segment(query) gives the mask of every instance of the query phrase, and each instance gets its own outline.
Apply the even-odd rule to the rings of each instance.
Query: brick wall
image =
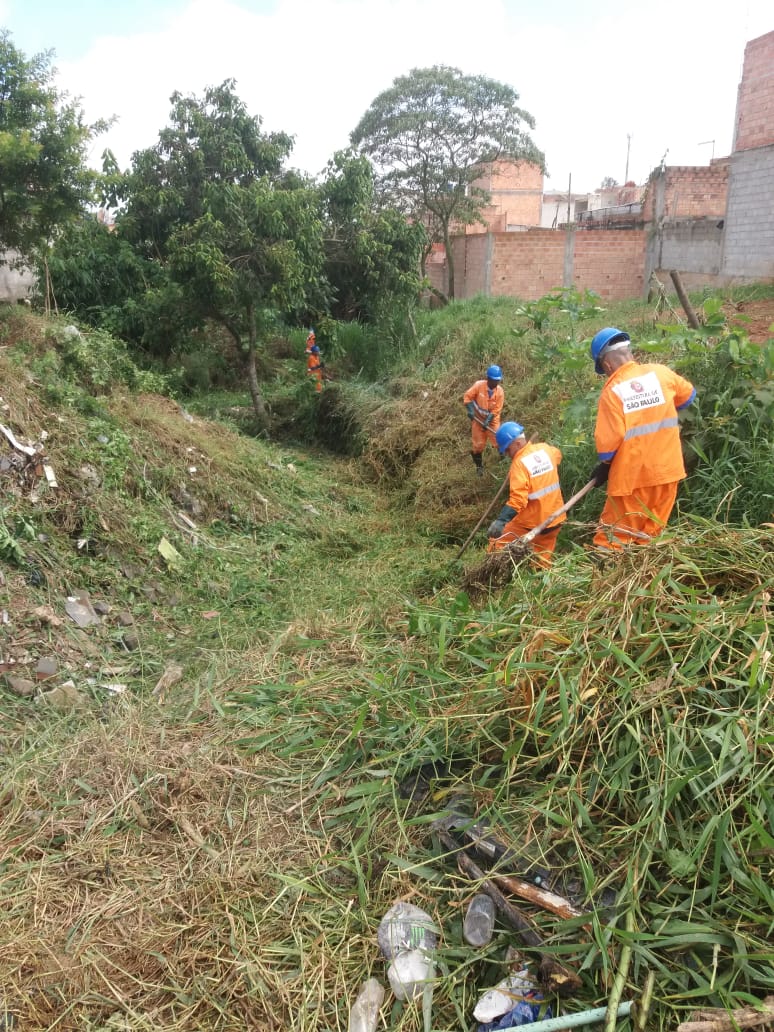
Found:
[[[745,50],[742,80],[738,90],[734,145],[735,152],[774,144],[774,31],[747,43]]]
[[[508,225],[540,226],[544,180],[544,175],[539,166],[526,162],[503,161],[493,162],[473,185],[490,192],[492,209],[488,209],[491,230],[496,231],[501,226],[504,231]],[[486,232],[486,227],[481,226],[473,231]]]
[[[478,234],[454,237],[455,293],[457,298],[469,298],[481,293],[494,296],[511,296],[533,301],[562,285],[594,290],[606,301],[620,300],[641,296],[644,288],[643,273],[646,234],[641,230],[607,231],[558,231],[533,228],[524,232]],[[442,282],[433,283],[441,290],[446,290],[445,275]]]
[[[646,233],[643,229],[620,230],[599,230],[583,230],[575,234],[570,281],[580,290],[590,289],[598,293],[605,301],[622,300],[642,296],[644,289],[644,262],[646,242]]]
[[[493,240],[490,280],[492,295],[516,296],[526,300],[536,299],[562,284],[564,259],[565,233],[535,228],[525,232],[492,234]]]
[[[643,200],[643,217],[645,221],[657,223],[663,219],[716,217],[724,218],[726,209],[730,158],[725,157],[711,162],[709,166],[670,166],[655,171],[650,177]]]

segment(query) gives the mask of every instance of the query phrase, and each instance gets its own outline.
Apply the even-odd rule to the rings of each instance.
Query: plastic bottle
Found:
[[[359,994],[351,1008],[349,1016],[348,1032],[375,1032],[377,1025],[379,1010],[384,999],[385,992],[383,987],[374,977],[364,983]]]
[[[377,931],[377,940],[382,953],[388,960],[392,960],[398,952],[416,950],[431,952],[437,944],[437,929],[430,915],[412,904],[398,901],[385,913]]]
[[[493,900],[487,894],[477,894],[471,901],[467,909],[463,924],[463,938],[470,945],[478,947],[483,946],[490,942],[493,935],[496,911]]]
[[[436,974],[432,957],[437,941],[437,928],[429,914],[412,904],[397,902],[386,912],[377,931],[377,941],[384,956],[391,961],[387,973],[390,985],[398,1000],[416,999],[422,996]]]

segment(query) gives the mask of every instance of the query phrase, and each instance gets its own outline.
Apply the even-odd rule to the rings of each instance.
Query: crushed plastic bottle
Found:
[[[377,931],[377,941],[384,956],[390,961],[398,953],[403,951],[418,950],[429,952],[433,950],[437,943],[437,927],[428,913],[412,904],[398,901],[384,915]]]
[[[348,1032],[375,1032],[377,1025],[379,1010],[384,1000],[385,990],[375,977],[364,982],[360,992],[350,1010],[348,1026]]]
[[[467,909],[463,924],[463,938],[470,945],[478,947],[488,944],[491,940],[493,935],[496,912],[493,900],[487,894],[477,894],[471,901]]]
[[[429,914],[412,904],[397,902],[386,912],[377,931],[377,941],[384,956],[391,961],[387,973],[391,988],[399,1000],[416,999],[422,996],[436,975],[432,956],[437,943],[437,928]]]
[[[495,987],[485,993],[474,1008],[473,1015],[478,1022],[477,1032],[492,1032],[538,1021],[552,1016],[552,1012],[543,995],[537,987],[526,965],[519,970],[515,970]]]

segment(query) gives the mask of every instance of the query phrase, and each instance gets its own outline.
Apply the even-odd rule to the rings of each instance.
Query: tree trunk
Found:
[[[251,310],[249,314],[250,329],[249,334],[249,347],[245,361],[245,370],[247,374],[249,388],[256,418],[262,428],[267,427],[269,423],[269,416],[259,388],[256,364],[256,336],[254,314]],[[242,339],[237,327],[231,322],[223,320],[223,324],[231,335],[238,351],[242,351]]]
[[[249,316],[249,346],[246,363],[249,387],[256,419],[262,428],[268,426],[269,418],[264,401],[261,394],[258,381],[256,363],[256,330],[254,313],[251,309]]]
[[[247,355],[246,366],[249,387],[256,419],[262,428],[268,426],[269,418],[267,410],[260,391],[257,375],[255,348],[251,345]]]
[[[446,254],[447,264],[447,295],[450,301],[455,299],[455,284],[454,261],[450,239],[448,229],[448,222],[443,224],[443,237]]]

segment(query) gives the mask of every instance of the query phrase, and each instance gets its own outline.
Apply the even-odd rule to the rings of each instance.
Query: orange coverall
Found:
[[[504,404],[504,392],[502,387],[498,384],[491,392],[485,378],[474,383],[465,393],[463,397],[463,403],[474,402],[477,407],[476,417],[483,422],[489,413],[493,413],[493,418],[489,424],[490,434],[475,419],[471,421],[472,443],[471,448],[472,454],[482,454],[488,441],[494,447],[494,433],[500,425],[500,417]]]
[[[600,395],[595,432],[596,447],[601,461],[610,462],[606,501],[594,539],[595,546],[610,549],[620,549],[624,543],[644,543],[662,532],[673,509],[679,483],[686,475],[681,446],[677,412],[691,404],[697,392],[691,383],[667,367],[659,364],[641,364],[631,361],[618,368],[607,380]]]
[[[516,515],[506,523],[502,535],[489,541],[488,552],[502,548],[533,529],[564,504],[559,480],[558,469],[562,459],[561,450],[551,445],[541,442],[528,444],[512,458],[509,474],[509,493],[508,506],[516,510]],[[550,565],[561,523],[568,517],[563,513],[544,531],[531,542],[539,564],[546,567]]]
[[[323,367],[320,354],[318,349],[317,353],[311,352],[308,353],[307,368],[307,375],[316,379],[315,390],[321,392],[323,388],[323,375],[322,371]]]

